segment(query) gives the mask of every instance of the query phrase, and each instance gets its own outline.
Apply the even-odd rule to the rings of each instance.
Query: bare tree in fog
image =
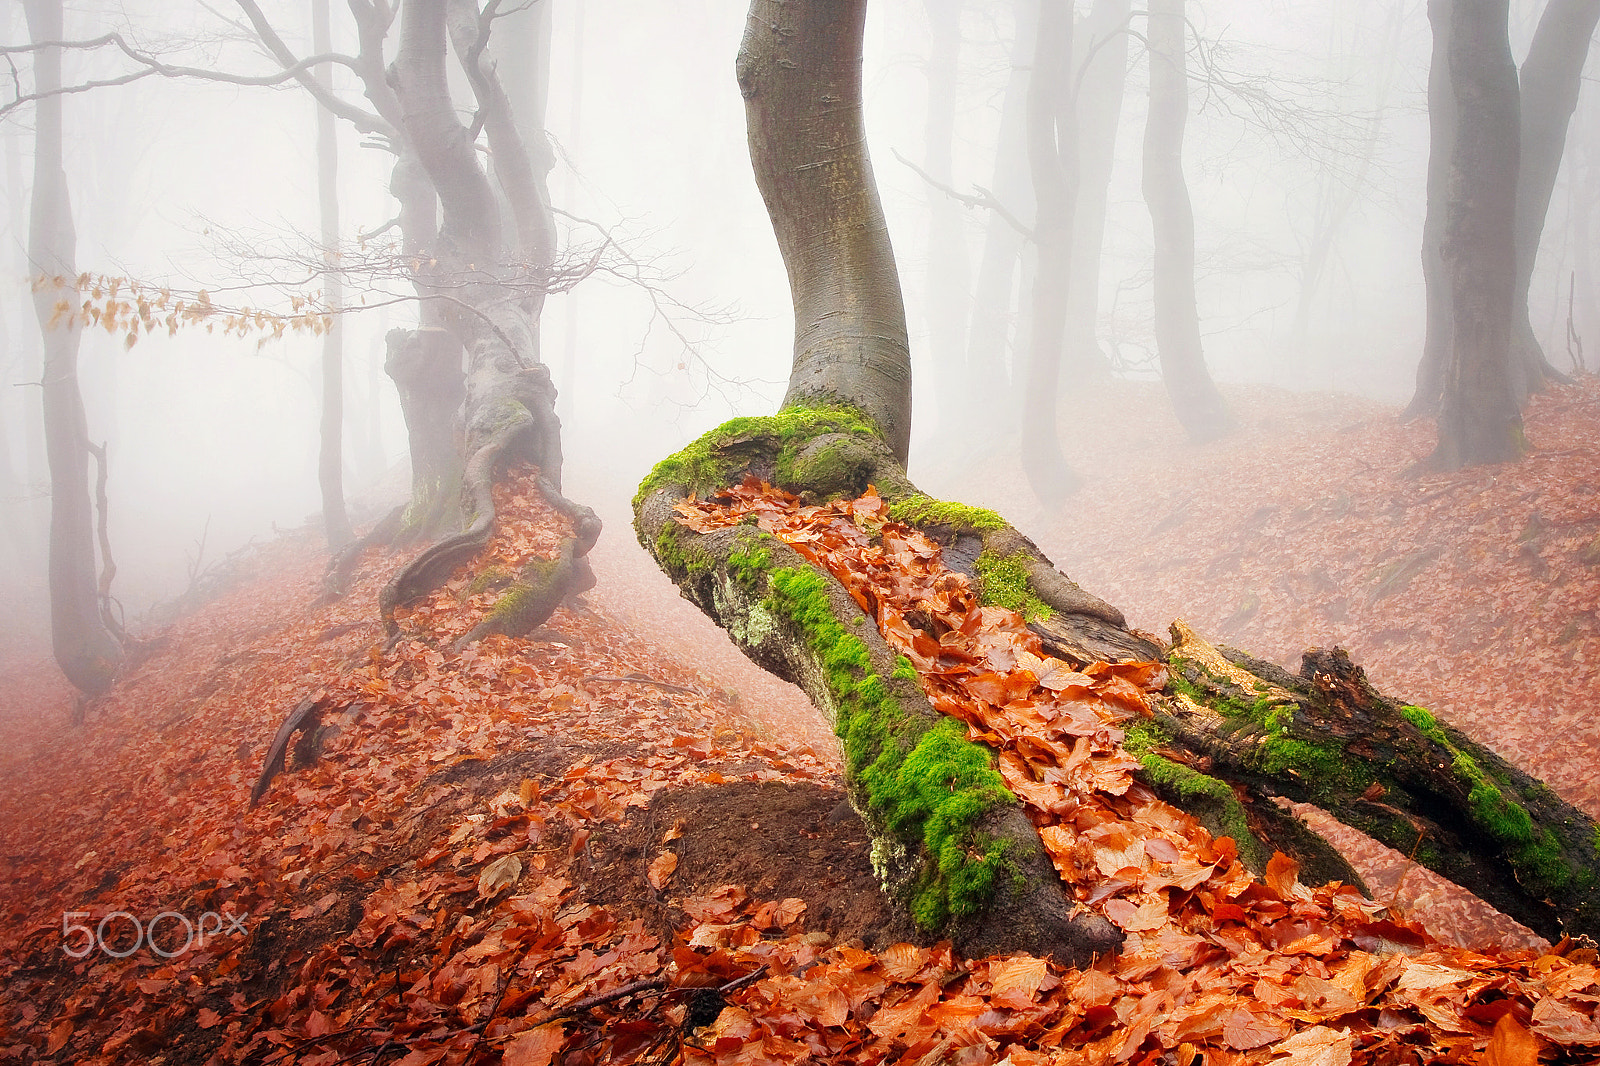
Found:
[[[318,474],[325,537],[330,548],[339,549],[354,538],[345,503],[343,485],[343,323],[339,311],[343,303],[342,280],[336,268],[328,270],[322,291],[326,305],[334,314],[324,335],[321,359],[322,401]],[[332,267],[336,266],[339,244],[338,151],[335,115],[319,104],[316,108],[317,133],[316,141],[318,201],[323,253]],[[312,52],[323,55],[332,51],[328,0],[312,0]],[[314,75],[331,85],[333,64],[326,63]]]
[[[1155,333],[1163,380],[1181,424],[1192,441],[1203,442],[1227,433],[1233,420],[1205,365],[1195,286],[1194,218],[1183,170],[1182,151],[1189,104],[1187,57],[1187,29],[1184,0],[1151,0],[1148,12],[1149,112],[1144,141],[1143,193],[1150,212],[1155,245],[1154,262]]]
[[[1073,17],[1071,0],[1039,0],[1034,57],[1027,94],[1027,149],[1035,201],[1033,236],[1038,261],[1031,294],[1029,349],[1023,381],[1022,424],[1022,464],[1031,489],[1044,507],[1054,508],[1079,487],[1082,479],[1069,468],[1060,448],[1056,414],[1069,293],[1072,283],[1073,224],[1079,186],[1078,123],[1074,104]]]
[[[1432,1],[1428,8],[1435,42],[1429,89],[1430,126],[1429,205],[1423,252],[1428,292],[1427,336],[1410,412],[1439,414],[1439,444],[1428,465],[1444,469],[1516,458],[1526,450],[1519,411],[1530,393],[1558,373],[1550,365],[1532,329],[1528,306],[1532,274],[1591,39],[1600,20],[1600,0],[1549,0],[1520,73],[1510,58],[1507,3]]]
[[[1097,0],[1074,33],[1074,105],[1078,120],[1079,180],[1073,226],[1071,278],[1065,326],[1064,366],[1072,376],[1106,375],[1111,365],[1097,338],[1100,278],[1110,184],[1123,105],[1129,58],[1131,0]]]
[[[754,0],[738,62],[754,168],[789,275],[797,324],[790,392],[775,419],[740,419],[712,431],[656,467],[634,499],[639,538],[689,598],[719,622],[755,661],[798,684],[833,720],[842,739],[850,797],[872,834],[875,869],[886,891],[931,935],[948,937],[968,957],[1020,949],[1078,964],[1119,947],[1121,932],[1075,906],[1041,849],[1037,831],[1002,784],[991,750],[970,740],[967,724],[943,717],[863,610],[871,593],[845,587],[786,543],[745,523],[695,533],[677,520],[686,497],[723,492],[753,473],[810,500],[838,500],[877,487],[890,519],[910,524],[940,542],[945,563],[973,580],[998,558],[1025,596],[1037,597],[1028,626],[1064,668],[1164,659],[1178,675],[1157,701],[1136,777],[1143,786],[1235,841],[1240,859],[1259,872],[1278,848],[1294,858],[1307,879],[1360,882],[1345,860],[1277,800],[1312,802],[1458,883],[1547,937],[1600,933],[1600,908],[1591,891],[1600,870],[1594,821],[1472,739],[1375,691],[1342,651],[1308,650],[1298,676],[1239,651],[1214,648],[1176,624],[1172,652],[1127,627],[1121,612],[1075,586],[998,514],[927,498],[905,476],[910,363],[893,260],[864,145],[860,107],[860,46],[865,0],[806,3]],[[883,619],[938,658],[942,625],[929,618],[882,611]],[[1060,42],[1066,4],[1047,9],[1040,37]],[[871,540],[879,504],[857,513],[857,534]]]
[[[91,445],[78,378],[79,329],[71,322],[59,325],[59,295],[53,287],[39,285],[33,299],[44,346],[42,398],[51,494],[48,576],[53,656],[64,674],[85,696],[96,697],[109,690],[124,653],[97,575],[93,514],[88,477]],[[76,278],[76,235],[62,152],[64,126],[61,67],[63,48],[49,43],[64,41],[62,0],[26,0],[25,13],[34,51],[35,109],[35,156],[28,253],[33,270],[48,277]]]

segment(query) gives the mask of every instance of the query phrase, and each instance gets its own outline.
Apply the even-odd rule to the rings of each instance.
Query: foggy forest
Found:
[[[130,1064],[1146,1066],[1600,1063],[1600,219],[1600,0],[6,0],[0,16],[0,1062]]]

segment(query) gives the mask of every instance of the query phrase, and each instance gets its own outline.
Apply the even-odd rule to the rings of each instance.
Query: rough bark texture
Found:
[[[785,405],[847,403],[865,412],[880,428],[903,463],[909,451],[911,379],[904,306],[890,242],[867,151],[861,109],[861,44],[866,0],[754,0],[737,60],[737,79],[744,98],[752,162],[788,274],[796,316],[793,364]]]
[[[323,292],[327,306],[335,311],[324,339],[321,361],[322,386],[318,472],[325,536],[330,549],[337,550],[354,538],[345,505],[342,474],[343,392],[343,321],[337,311],[342,305],[342,279],[336,268],[324,275]],[[337,267],[339,228],[337,141],[334,115],[324,107],[317,106],[318,199],[323,251],[331,267]],[[331,51],[328,0],[312,0],[313,52],[322,55]],[[323,64],[318,75],[327,80],[332,73],[332,64]]]
[[[1073,228],[1072,281],[1068,297],[1065,332],[1065,365],[1074,375],[1106,374],[1111,366],[1096,337],[1101,264],[1108,198],[1125,89],[1129,43],[1130,0],[1096,0],[1086,20],[1076,29],[1074,50],[1080,174]]]
[[[1439,415],[1439,442],[1427,465],[1439,470],[1516,459],[1527,449],[1511,373],[1512,311],[1516,285],[1515,224],[1520,136],[1517,76],[1507,37],[1508,0],[1459,0],[1451,9],[1447,51],[1450,79],[1458,118],[1447,183],[1442,258],[1451,293],[1452,337]]]
[[[98,696],[109,690],[124,656],[122,646],[106,625],[97,589],[93,518],[88,478],[89,438],[78,378],[79,332],[75,325],[57,324],[58,289],[47,285],[34,292],[34,306],[44,342],[43,401],[46,452],[51,484],[51,506],[48,572],[54,659],[72,684],[88,696]],[[48,277],[74,278],[76,238],[66,176],[62,163],[63,97],[51,95],[37,102],[35,116],[35,163],[29,234],[29,256],[34,270]],[[28,0],[24,10],[33,41],[63,41],[61,0]],[[44,47],[35,54],[34,72],[37,90],[46,93],[61,86],[61,49]]]
[[[1143,193],[1151,215],[1155,247],[1153,268],[1155,333],[1164,383],[1181,424],[1192,441],[1203,443],[1227,432],[1233,421],[1204,361],[1194,277],[1194,220],[1181,159],[1188,109],[1185,0],[1151,0],[1148,17],[1150,64],[1149,112],[1144,141]]]
[[[1031,297],[1030,341],[1022,408],[1022,461],[1029,486],[1044,507],[1057,508],[1082,482],[1063,458],[1056,426],[1056,411],[1069,290],[1072,284],[1073,221],[1079,183],[1077,127],[1073,102],[1072,6],[1065,0],[1041,0],[1034,57],[1027,97],[1027,148],[1035,199],[1034,241],[1037,251],[1037,265]]]

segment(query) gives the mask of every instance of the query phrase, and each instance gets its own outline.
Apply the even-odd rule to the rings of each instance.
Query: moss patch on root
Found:
[[[983,603],[1007,608],[1022,614],[1028,622],[1050,619],[1054,611],[1035,594],[1029,580],[1029,570],[1026,559],[1020,552],[1005,557],[991,550],[984,550],[973,563],[977,590]]]
[[[923,852],[923,869],[910,890],[909,909],[922,929],[935,930],[951,918],[976,914],[990,902],[1002,876],[1010,869],[1004,842],[980,830],[979,824],[995,807],[1015,801],[994,766],[991,751],[965,738],[965,726],[951,718],[934,722],[905,712],[887,683],[874,670],[866,643],[834,618],[824,577],[809,568],[782,568],[770,572],[771,593],[762,604],[797,627],[822,666],[836,710],[835,730],[842,740],[848,772],[863,797],[868,816],[879,819],[894,836]],[[910,664],[901,659],[890,680],[904,683],[908,669]]]
[[[921,527],[932,526],[945,526],[965,529],[980,533],[1005,529],[1009,526],[1000,515],[993,511],[960,503],[938,500],[924,494],[916,494],[892,504],[888,511],[890,518],[905,524]]]
[[[1123,746],[1140,764],[1146,783],[1171,802],[1197,812],[1214,836],[1226,836],[1233,839],[1242,859],[1253,869],[1265,869],[1266,858],[1263,847],[1249,828],[1246,812],[1233,790],[1226,782],[1155,753],[1154,748],[1170,739],[1156,722],[1140,721],[1129,727],[1125,734]]]
[[[809,440],[827,433],[859,434],[882,439],[878,428],[860,410],[842,405],[818,407],[791,406],[773,416],[737,417],[713,429],[662,461],[643,479],[632,503],[636,512],[642,499],[667,485],[679,485],[692,494],[699,495],[728,485],[749,459],[741,460],[736,452],[739,444],[762,439],[776,440],[779,446],[778,469],[788,469],[791,475],[808,473],[803,462],[797,467],[798,450]],[[826,463],[826,454],[808,459],[806,463]]]

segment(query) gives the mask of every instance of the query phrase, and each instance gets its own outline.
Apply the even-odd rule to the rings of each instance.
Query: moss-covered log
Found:
[[[641,541],[690,599],[720,623],[755,662],[798,685],[831,717],[843,746],[850,797],[874,836],[874,866],[887,892],[928,932],[946,935],[972,955],[1027,950],[1079,963],[1118,948],[1122,935],[1104,919],[1078,911],[1064,891],[1033,826],[1002,782],[989,749],[966,740],[966,727],[939,714],[926,699],[908,661],[896,655],[841,585],[786,545],[750,526],[697,535],[678,522],[672,506],[690,494],[736,482],[747,470],[796,490],[829,497],[865,486],[879,468],[907,500],[914,492],[887,448],[857,413],[799,408],[769,419],[737,419],[659,465],[635,500],[636,526]]]
[[[1307,650],[1298,676],[1235,650],[1213,648],[1181,624],[1174,623],[1169,694],[1154,723],[1172,745],[1190,752],[1209,774],[1229,781],[1266,806],[1276,797],[1311,803],[1473,892],[1503,912],[1554,941],[1565,934],[1600,935],[1600,899],[1596,892],[1600,861],[1600,830],[1587,815],[1560,799],[1551,789],[1425,710],[1378,694],[1341,648]]]
[[[992,756],[941,722],[871,624],[841,587],[779,542],[750,526],[699,535],[675,521],[674,503],[738,483],[748,471],[811,502],[861,494],[871,483],[888,502],[891,517],[923,530],[942,544],[945,564],[970,576],[985,601],[1019,610],[1052,653],[1076,663],[1168,659],[1172,679],[1154,718],[1132,730],[1126,740],[1148,786],[1238,843],[1244,861],[1260,870],[1275,848],[1297,858],[1306,878],[1361,883],[1346,861],[1276,799],[1303,800],[1403,851],[1547,936],[1600,932],[1590,895],[1600,860],[1595,823],[1500,758],[1424,712],[1377,695],[1342,651],[1309,651],[1302,678],[1234,651],[1224,654],[1175,624],[1173,646],[1127,628],[1122,614],[1061,575],[1029,540],[991,511],[933,500],[916,489],[865,417],[847,408],[789,408],[773,418],[736,418],[656,466],[634,499],[638,537],[689,598],[720,623],[756,662],[802,687],[832,718],[843,745],[852,799],[875,834],[885,887],[928,929],[938,928],[971,952],[1017,945],[1066,955],[1105,948],[1080,932],[1082,919],[1054,926],[1059,891],[1047,863],[1032,873],[1037,838],[989,767]]]

